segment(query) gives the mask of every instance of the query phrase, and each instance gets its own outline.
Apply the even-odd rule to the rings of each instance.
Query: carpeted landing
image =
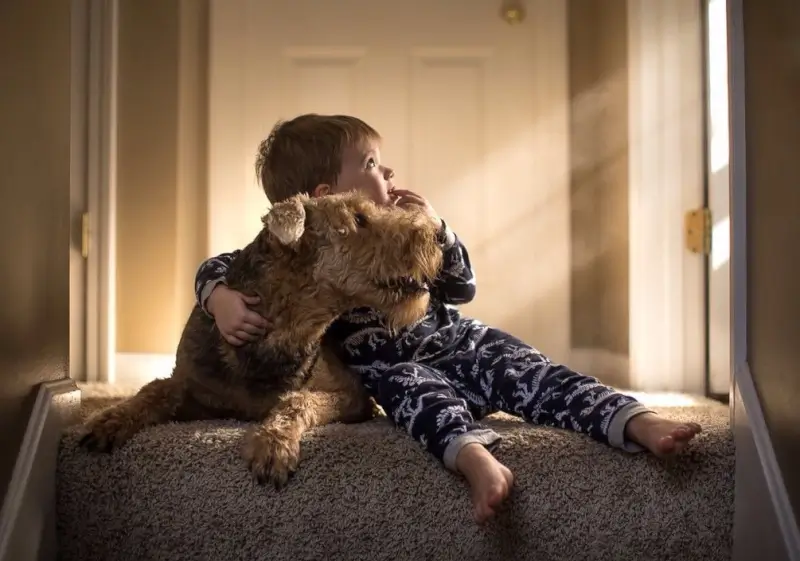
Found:
[[[406,435],[392,428],[385,418],[358,425],[334,425],[315,430],[304,439],[302,466],[287,488],[280,491],[255,485],[239,456],[240,444],[246,425],[229,421],[163,425],[147,430],[112,455],[93,455],[77,447],[76,426],[64,436],[58,467],[58,522],[60,557],[63,561],[143,561],[152,560],[275,561],[323,560],[364,561],[430,560],[435,561],[589,561],[721,561],[730,559],[734,478],[734,450],[727,406],[702,399],[659,402],[659,396],[639,396],[664,414],[700,423],[705,430],[683,459],[666,464],[646,454],[629,455],[567,431],[535,427],[504,415],[487,421],[505,437],[496,454],[517,476],[513,496],[504,511],[488,527],[480,528],[470,518],[470,498],[463,480],[443,468]],[[132,390],[93,385],[83,387],[83,414],[111,404]]]

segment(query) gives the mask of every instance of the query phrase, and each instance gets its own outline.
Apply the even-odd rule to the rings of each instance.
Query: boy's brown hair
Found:
[[[277,123],[267,138],[259,145],[256,163],[256,172],[260,183],[268,199],[273,204],[301,193],[310,194],[320,184],[335,185],[341,171],[343,154],[346,149],[366,140],[380,139],[380,135],[365,122],[355,117],[344,115],[305,114],[288,121]]]

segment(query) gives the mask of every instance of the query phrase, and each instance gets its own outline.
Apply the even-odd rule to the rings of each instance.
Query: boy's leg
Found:
[[[394,424],[407,432],[449,469],[456,471],[455,459],[462,448],[471,443],[478,443],[490,448],[500,440],[499,434],[477,423],[473,416],[474,406],[461,397],[438,370],[415,363],[400,363],[381,371],[368,370],[362,371],[362,379],[368,391],[384,409]]]
[[[401,363],[380,371],[361,369],[362,378],[367,389],[385,410],[396,426],[401,427],[451,470],[461,473],[470,484],[473,506],[473,516],[479,522],[484,522],[495,514],[497,508],[507,497],[513,484],[513,475],[488,450],[501,439],[497,433],[475,422],[471,409],[480,414],[482,408],[480,404],[470,403],[453,388],[439,371],[416,363]]]
[[[448,361],[435,365],[450,375],[473,377],[468,381],[477,391],[481,391],[494,408],[518,415],[533,423],[569,429],[586,434],[599,441],[633,452],[646,448],[656,453],[669,453],[673,443],[677,448],[699,432],[699,426],[676,423],[659,417],[635,399],[602,384],[595,378],[577,373],[562,365],[553,363],[535,349],[510,335],[472,320],[464,319],[471,324],[461,345],[467,352],[456,351]],[[661,442],[662,438],[671,439],[675,442]]]

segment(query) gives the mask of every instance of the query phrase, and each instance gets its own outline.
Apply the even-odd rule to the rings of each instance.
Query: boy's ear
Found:
[[[327,184],[320,184],[315,187],[312,193],[312,197],[319,197],[331,194],[332,190],[331,185]]]
[[[270,233],[276,236],[281,243],[285,245],[290,245],[297,242],[302,236],[305,229],[306,212],[305,203],[309,197],[303,195],[299,195],[286,200],[276,203],[266,215],[262,217],[262,221]]]

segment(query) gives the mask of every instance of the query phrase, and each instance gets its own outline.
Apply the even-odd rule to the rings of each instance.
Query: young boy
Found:
[[[679,452],[701,430],[696,424],[680,424],[660,417],[635,400],[561,365],[555,364],[532,347],[506,333],[460,315],[456,305],[469,302],[475,296],[475,282],[467,250],[421,195],[395,187],[393,171],[381,163],[379,134],[360,119],[347,116],[304,115],[275,126],[268,139],[261,144],[256,167],[263,190],[273,203],[301,192],[316,196],[356,189],[380,204],[419,205],[441,225],[444,264],[439,278],[431,287],[431,302],[425,319],[394,336],[383,325],[380,314],[370,309],[357,309],[343,316],[332,325],[325,338],[336,347],[347,364],[361,375],[365,386],[397,426],[403,428],[450,469],[462,474],[470,485],[476,521],[486,521],[509,494],[514,475],[489,452],[501,436],[475,421],[497,410],[520,416],[532,423],[575,430],[607,444],[633,452],[645,449],[661,457]],[[263,335],[269,321],[247,308],[257,300],[226,288],[224,275],[236,252],[212,258],[202,264],[196,278],[197,303],[213,317],[224,338],[236,346]]]

